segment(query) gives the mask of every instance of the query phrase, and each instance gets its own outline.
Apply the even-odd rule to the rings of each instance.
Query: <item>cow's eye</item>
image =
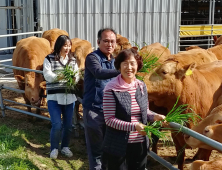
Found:
[[[29,85],[27,82],[26,84],[27,88]]]
[[[163,73],[164,75],[168,73],[166,71],[162,71],[162,75]]]
[[[222,120],[217,120],[216,123],[218,124],[222,124]]]

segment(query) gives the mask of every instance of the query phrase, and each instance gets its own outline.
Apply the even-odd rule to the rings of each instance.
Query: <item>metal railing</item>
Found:
[[[179,42],[178,47],[179,51],[183,51],[184,49],[182,48],[187,47],[188,47],[193,45],[198,46],[205,48],[209,48],[213,46],[214,46],[214,41],[213,36],[215,36],[222,35],[222,25],[218,24],[208,24],[204,25],[179,25],[180,29],[179,29]],[[181,28],[185,28],[187,27],[187,30],[183,29],[182,31]],[[192,28],[193,26],[193,30],[188,28]]]
[[[221,152],[222,152],[222,143],[220,143],[207,137],[192,130],[186,127],[180,125],[180,124],[172,122],[170,122],[169,125],[173,128],[178,130],[195,138],[205,143]],[[166,167],[171,170],[179,170],[176,168],[171,164],[151,151],[148,152],[149,156],[150,156],[157,161]]]
[[[182,126],[176,123],[172,122],[169,123],[169,124],[172,128],[180,130],[180,131],[189,135],[205,143],[218,150],[222,152],[222,144],[207,137],[196,132],[192,130]],[[32,116],[47,120],[49,120],[51,119],[40,115],[38,115],[33,113],[18,109],[7,106],[4,105],[3,101],[13,102],[17,104],[20,104],[24,106],[28,106],[28,105],[19,103],[17,102],[11,101],[7,99],[3,99],[2,96],[1,90],[4,89],[6,89],[14,91],[20,93],[24,93],[24,90],[15,89],[10,87],[7,87],[3,85],[0,85],[0,106],[2,111],[2,115],[4,118],[5,114],[4,110],[6,110],[6,109],[22,113]],[[154,159],[160,163],[164,166],[171,170],[179,170],[176,168],[171,164],[151,151],[149,151],[148,154]],[[37,73],[42,74],[42,71],[37,70],[33,70],[25,68],[18,67],[5,65],[4,64],[0,64],[0,67],[4,67],[8,68],[21,70],[26,71],[32,71]],[[75,116],[74,119],[74,128],[76,131],[75,127],[78,123],[78,122]],[[82,103],[81,98],[77,98],[80,103]],[[40,109],[42,108],[35,107],[35,108]],[[34,107],[30,105],[29,105],[30,107]]]
[[[41,34],[44,32],[42,31],[34,31],[36,32],[32,32],[20,33],[12,34],[0,35],[0,38],[7,37],[18,36],[22,35],[37,34]],[[8,50],[12,49],[15,49],[17,47],[15,46],[11,47],[0,48],[0,51]]]
[[[0,84],[0,107],[2,112],[2,116],[5,117],[5,110],[9,110],[14,111],[25,114],[36,117],[42,119],[51,121],[50,120],[50,118],[40,115],[26,111],[15,108],[10,107],[3,104],[5,103],[2,102],[6,101],[9,102],[14,103],[28,107],[30,107],[41,110],[48,111],[48,109],[43,109],[39,107],[34,106],[21,103],[16,102],[11,100],[5,99],[3,99],[2,94],[2,89],[5,89],[19,93],[25,93],[25,91],[23,90],[13,88],[5,86],[3,85],[5,84]],[[79,125],[83,127],[83,123],[78,121],[77,116],[78,113],[77,113],[76,109],[74,109],[73,122],[74,134],[75,136],[79,136],[79,131],[78,133]],[[19,70],[30,72],[34,72],[39,74],[43,74],[43,71],[38,70],[34,70],[26,68],[11,66],[3,64],[0,64],[0,68],[7,68]],[[77,96],[77,100],[81,103],[82,99],[78,97]]]

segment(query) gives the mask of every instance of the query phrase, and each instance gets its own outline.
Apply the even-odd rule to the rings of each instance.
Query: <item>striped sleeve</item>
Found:
[[[149,109],[149,102],[148,100],[147,111],[147,120],[150,122],[154,122],[154,115],[158,114],[154,112]]]
[[[103,101],[103,108],[105,121],[106,125],[118,130],[127,131],[136,131],[135,127],[136,123],[127,122],[116,118],[115,115],[116,109],[116,105],[115,100],[113,94],[111,90],[109,90],[104,92]]]

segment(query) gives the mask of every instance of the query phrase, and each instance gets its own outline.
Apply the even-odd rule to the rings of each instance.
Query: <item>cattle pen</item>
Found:
[[[47,109],[44,109],[33,106],[20,103],[11,100],[5,99],[3,99],[2,94],[2,89],[5,89],[13,91],[17,93],[24,93],[24,90],[21,90],[5,86],[2,84],[0,84],[0,107],[2,112],[2,116],[5,117],[5,110],[9,110],[17,112],[36,117],[49,121],[50,121],[50,118],[22,110],[14,108],[8,106],[3,103],[5,101],[10,102],[28,107],[32,107],[36,109],[41,109],[39,110],[47,111]],[[203,142],[204,142],[222,152],[222,144],[197,133],[187,128],[183,127],[182,127],[178,124],[172,122],[171,121],[170,126],[174,128],[179,129],[183,132],[193,137],[198,139]],[[172,170],[176,170],[178,168],[176,168],[171,164],[153,152],[149,150],[149,156],[167,168]],[[83,127],[83,123],[80,121],[78,121],[77,117],[78,113],[76,109],[75,108],[74,118],[73,116],[73,121],[74,135],[77,136],[79,135],[79,130],[80,126]],[[18,69],[19,70],[36,72],[37,73],[42,74],[42,71],[38,70],[33,70],[25,68],[11,66],[3,64],[0,64],[0,68]],[[14,34],[12,35],[4,35],[3,37],[11,36],[15,36]],[[82,103],[81,102],[81,98],[78,97],[78,102]],[[29,33],[24,33],[27,34],[32,34],[37,32],[31,32]],[[8,48],[13,49],[16,47],[8,47]],[[37,33],[42,33],[41,31]]]
[[[3,99],[2,94],[2,89],[5,89],[17,92],[18,93],[24,93],[24,90],[21,90],[5,86],[3,85],[5,84],[0,84],[0,107],[2,112],[2,116],[5,117],[5,110],[9,110],[21,113],[40,118],[41,119],[47,120],[50,121],[50,118],[22,110],[14,108],[4,105],[4,101],[15,103],[21,105],[28,107],[34,107],[34,108],[42,110],[47,111],[47,109],[44,109],[33,106],[20,103],[11,100],[5,99]],[[176,123],[172,122],[171,121],[169,125],[173,128],[181,130],[182,132],[191,136],[211,146],[221,152],[222,152],[222,144],[209,138],[202,135],[192,130],[182,126]],[[148,152],[149,156],[151,157],[167,168],[172,170],[176,170],[178,168],[176,168],[171,164],[162,158],[158,156],[158,155],[151,151]],[[74,121],[73,127],[75,131],[75,136],[78,136],[78,131],[79,125],[82,125],[82,123],[78,122],[77,115],[78,114],[76,108],[73,119],[73,123]],[[8,65],[0,64],[0,68],[5,67],[5,68],[16,69],[26,71],[30,71],[42,74],[42,71],[38,70],[33,70],[25,68],[10,66]],[[78,97],[78,102],[82,103],[81,102],[81,98]]]
[[[48,111],[48,109],[45,109],[31,105],[24,104],[16,102],[11,100],[5,99],[2,98],[2,95],[1,90],[4,89],[10,90],[19,93],[25,93],[25,91],[5,86],[3,85],[5,84],[0,84],[0,104],[2,112],[2,116],[5,117],[5,110],[10,110],[26,114],[32,116],[37,117],[41,119],[48,120],[50,121],[50,118],[40,115],[29,112],[22,110],[14,108],[7,106],[4,105],[3,101],[11,102],[14,103],[28,107],[30,107],[41,110],[46,111]],[[78,135],[77,131],[79,127],[77,126],[81,125],[82,127],[84,126],[82,122],[78,122],[77,118],[77,114],[78,114],[76,109],[74,109],[73,123],[73,127],[75,131],[75,136],[79,136]],[[25,71],[34,72],[39,74],[43,74],[43,72],[39,70],[35,70],[24,68],[12,66],[4,65],[5,64],[0,64],[0,68],[3,67],[7,68],[20,70]],[[81,98],[77,97],[77,101],[81,103]]]

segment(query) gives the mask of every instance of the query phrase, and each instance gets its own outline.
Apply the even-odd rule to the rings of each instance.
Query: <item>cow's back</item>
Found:
[[[43,38],[47,39],[50,43],[51,51],[53,51],[55,43],[57,39],[60,35],[65,35],[69,36],[68,32],[67,32],[64,30],[59,29],[57,28],[53,28],[55,29],[51,29],[46,31],[45,30],[42,36],[42,38]]]
[[[72,45],[71,52],[73,53],[77,60],[78,67],[81,69],[83,69],[85,66],[85,59],[87,55],[93,51],[92,48],[92,46],[90,42],[86,40],[84,40],[77,38],[73,38],[75,39],[71,39],[72,43]]]
[[[13,53],[13,57],[12,60],[13,66],[21,67],[25,68],[34,69],[39,69],[39,68],[43,63],[44,59],[51,51],[49,42],[45,39],[32,36],[33,37],[26,38],[19,41],[16,45],[16,47]],[[14,74],[16,75],[20,75],[24,76],[24,71],[14,70]]]
[[[188,65],[192,63],[196,63],[194,64],[199,65],[210,63],[218,60],[214,53],[211,52],[204,49],[193,49],[191,50],[180,52],[176,54],[169,56],[169,59],[173,59],[179,63],[179,65],[183,67],[183,66]]]
[[[170,50],[166,47],[165,47],[159,43],[157,42],[143,47],[142,47],[140,51],[139,50],[139,54],[143,57],[154,55],[157,57],[159,57],[159,58],[158,62],[162,63],[164,61],[167,59],[168,59],[168,58],[171,54]]]
[[[215,46],[222,44],[222,36],[218,37],[220,38],[217,38],[216,43],[215,41]]]
[[[219,44],[213,47],[208,49],[208,51],[212,52],[213,53],[214,53],[218,60],[222,60],[222,44]]]

